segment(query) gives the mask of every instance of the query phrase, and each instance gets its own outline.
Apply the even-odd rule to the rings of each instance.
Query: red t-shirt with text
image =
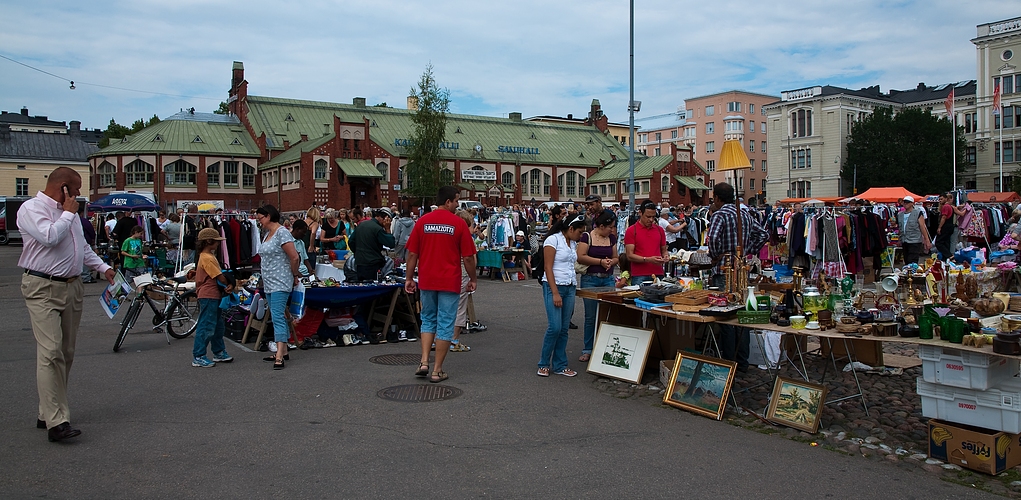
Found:
[[[465,221],[456,215],[444,209],[437,209],[419,218],[415,224],[406,245],[407,250],[418,255],[419,287],[424,290],[445,291],[459,294],[461,290],[461,257],[474,255],[476,251],[475,245]]]

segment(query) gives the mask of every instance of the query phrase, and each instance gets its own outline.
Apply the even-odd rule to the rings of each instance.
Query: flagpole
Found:
[[[999,138],[1000,145],[999,166],[999,178],[1000,192],[1007,192],[1004,188],[1003,181],[1003,162],[1004,150],[1002,138],[1002,133],[1004,126],[1002,117],[1002,113],[999,113],[1000,117]]]
[[[952,133],[953,155],[953,190],[956,190],[956,130],[956,117],[955,113],[951,113]]]

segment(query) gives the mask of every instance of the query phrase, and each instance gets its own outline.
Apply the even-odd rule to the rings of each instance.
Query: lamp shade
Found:
[[[736,140],[726,140],[722,147],[719,164],[716,168],[717,171],[722,171],[742,169],[747,169],[751,168],[750,162],[740,141]]]

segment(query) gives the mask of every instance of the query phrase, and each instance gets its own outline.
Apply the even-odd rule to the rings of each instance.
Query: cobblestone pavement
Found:
[[[737,372],[732,390],[741,409],[728,408],[723,420],[731,425],[804,443],[808,446],[819,446],[836,452],[907,469],[922,469],[947,481],[1013,498],[1021,498],[1021,465],[994,477],[928,458],[927,418],[921,415],[921,401],[915,390],[917,378],[922,375],[921,366],[883,373],[859,372],[858,378],[868,403],[868,416],[857,397],[825,406],[819,432],[814,435],[796,429],[775,425],[762,418],[768,405],[773,385],[769,371],[752,368],[746,373]],[[637,385],[600,377],[593,381],[593,387],[611,397],[640,399],[650,404],[681,411],[662,402],[665,391],[657,368],[647,368],[641,384]],[[827,400],[838,399],[855,393],[853,374],[842,372],[835,377],[832,361],[815,353],[804,358],[811,379],[817,383],[826,368]],[[917,349],[913,345],[884,343],[884,353],[912,357],[917,356]],[[788,363],[777,372],[784,377],[802,379]]]

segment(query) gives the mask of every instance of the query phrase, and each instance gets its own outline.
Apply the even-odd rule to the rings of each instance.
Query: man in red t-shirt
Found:
[[[422,311],[421,342],[422,354],[420,366],[415,375],[423,378],[428,375],[430,382],[437,383],[447,379],[447,375],[442,369],[443,362],[451,344],[461,288],[461,265],[468,272],[469,280],[466,290],[473,293],[477,285],[475,245],[466,222],[454,213],[458,207],[458,190],[452,186],[444,186],[439,189],[436,202],[437,208],[418,219],[407,242],[407,267],[405,289],[407,293],[414,293],[416,284],[413,278],[416,265],[419,269],[418,286],[421,290]],[[436,346],[434,367],[430,375],[428,359],[434,339]]]
[[[662,227],[656,222],[657,216],[657,208],[654,202],[647,201],[639,207],[640,219],[626,230],[624,240],[627,258],[630,264],[631,284],[636,285],[651,279],[655,275],[664,275],[664,270],[662,264],[668,260],[667,245],[665,233]]]

